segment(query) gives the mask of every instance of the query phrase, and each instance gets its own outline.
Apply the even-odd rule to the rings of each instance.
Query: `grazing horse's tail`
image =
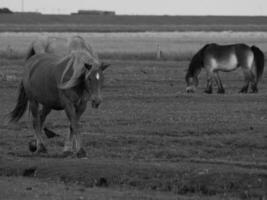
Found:
[[[256,69],[257,81],[259,81],[263,73],[264,69],[264,54],[258,47],[254,46],[252,46],[251,49],[253,51],[255,59]]]
[[[16,106],[15,107],[13,110],[9,115],[10,119],[10,122],[16,122],[22,117],[26,110],[28,105],[28,99],[26,94],[25,89],[22,82],[21,81],[19,88],[19,93]]]

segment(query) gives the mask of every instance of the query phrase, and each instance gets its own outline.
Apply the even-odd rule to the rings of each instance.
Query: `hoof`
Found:
[[[258,93],[258,89],[257,88],[253,88],[251,91],[251,93]]]
[[[37,150],[37,144],[36,140],[31,140],[28,145],[30,152],[36,152]]]
[[[186,90],[187,93],[194,93],[194,90]]]
[[[240,90],[239,93],[244,94],[246,94],[248,92],[244,90]]]
[[[208,94],[212,94],[212,90],[205,90],[204,93]]]
[[[243,88],[238,92],[241,93],[247,93],[248,92],[248,88]]]
[[[43,146],[45,145],[41,143],[39,146],[38,150],[37,148],[37,153],[47,153],[47,150],[45,146]]]
[[[63,158],[69,157],[73,157],[73,152],[71,151],[64,151],[62,155]]]
[[[85,155],[87,155],[85,150],[82,148],[76,153],[77,158],[83,158],[87,156]]]
[[[59,135],[54,132],[50,130],[45,127],[44,130],[44,134],[45,132],[46,137],[50,139],[50,138],[59,137]]]
[[[220,94],[224,94],[225,92],[225,90],[223,89],[219,89],[217,93]]]
[[[35,140],[31,140],[29,143],[29,150],[33,153],[38,153],[36,154],[43,153],[47,153],[47,150],[45,146],[43,145],[45,144],[40,143],[38,147],[37,145],[37,141]]]
[[[187,87],[186,90],[187,93],[194,93],[195,92],[195,88],[193,87]]]

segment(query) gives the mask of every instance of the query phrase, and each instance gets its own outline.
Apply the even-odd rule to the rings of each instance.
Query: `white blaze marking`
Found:
[[[96,79],[99,80],[100,78],[100,77],[99,73],[96,73]]]

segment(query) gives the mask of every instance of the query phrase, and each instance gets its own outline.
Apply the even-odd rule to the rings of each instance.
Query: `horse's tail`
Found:
[[[251,49],[253,51],[255,60],[256,67],[256,71],[257,81],[259,81],[262,76],[264,69],[264,54],[258,47],[254,46],[252,46]]]
[[[16,122],[22,117],[26,110],[28,105],[28,99],[26,94],[25,89],[22,82],[21,81],[19,88],[19,94],[17,99],[17,103],[14,109],[10,112],[9,116],[10,118],[10,122]]]

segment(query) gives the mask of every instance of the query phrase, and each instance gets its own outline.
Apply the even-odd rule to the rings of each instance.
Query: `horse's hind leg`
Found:
[[[258,91],[257,83],[258,85],[258,83],[256,79],[256,75],[252,72],[250,72],[251,74],[250,78],[251,76],[250,82],[251,80],[251,92],[253,93],[257,93]]]
[[[257,93],[258,91],[257,83],[254,83],[254,81],[251,85],[251,92],[253,93]]]
[[[218,72],[215,73],[215,78],[218,88],[218,93],[222,93],[221,94],[225,93],[225,90],[224,89],[220,78]]]
[[[42,110],[40,112],[40,122],[41,130],[44,130],[45,134],[48,137],[46,138],[50,138],[57,137],[58,135],[46,127],[44,125],[45,120],[47,116],[51,111],[51,109],[49,107],[43,106]]]
[[[244,76],[244,85],[239,92],[242,93],[247,93],[248,92],[249,84],[251,77],[251,75],[249,71],[245,70],[243,70]]]
[[[250,81],[245,80],[245,84],[244,85],[239,92],[242,93],[247,93],[248,92],[249,82]]]
[[[46,147],[44,145],[43,141],[41,137],[41,122],[40,118],[39,107],[38,102],[34,101],[30,101],[30,110],[32,114],[33,118],[33,127],[35,132],[36,144],[36,153],[46,153],[47,151]]]

